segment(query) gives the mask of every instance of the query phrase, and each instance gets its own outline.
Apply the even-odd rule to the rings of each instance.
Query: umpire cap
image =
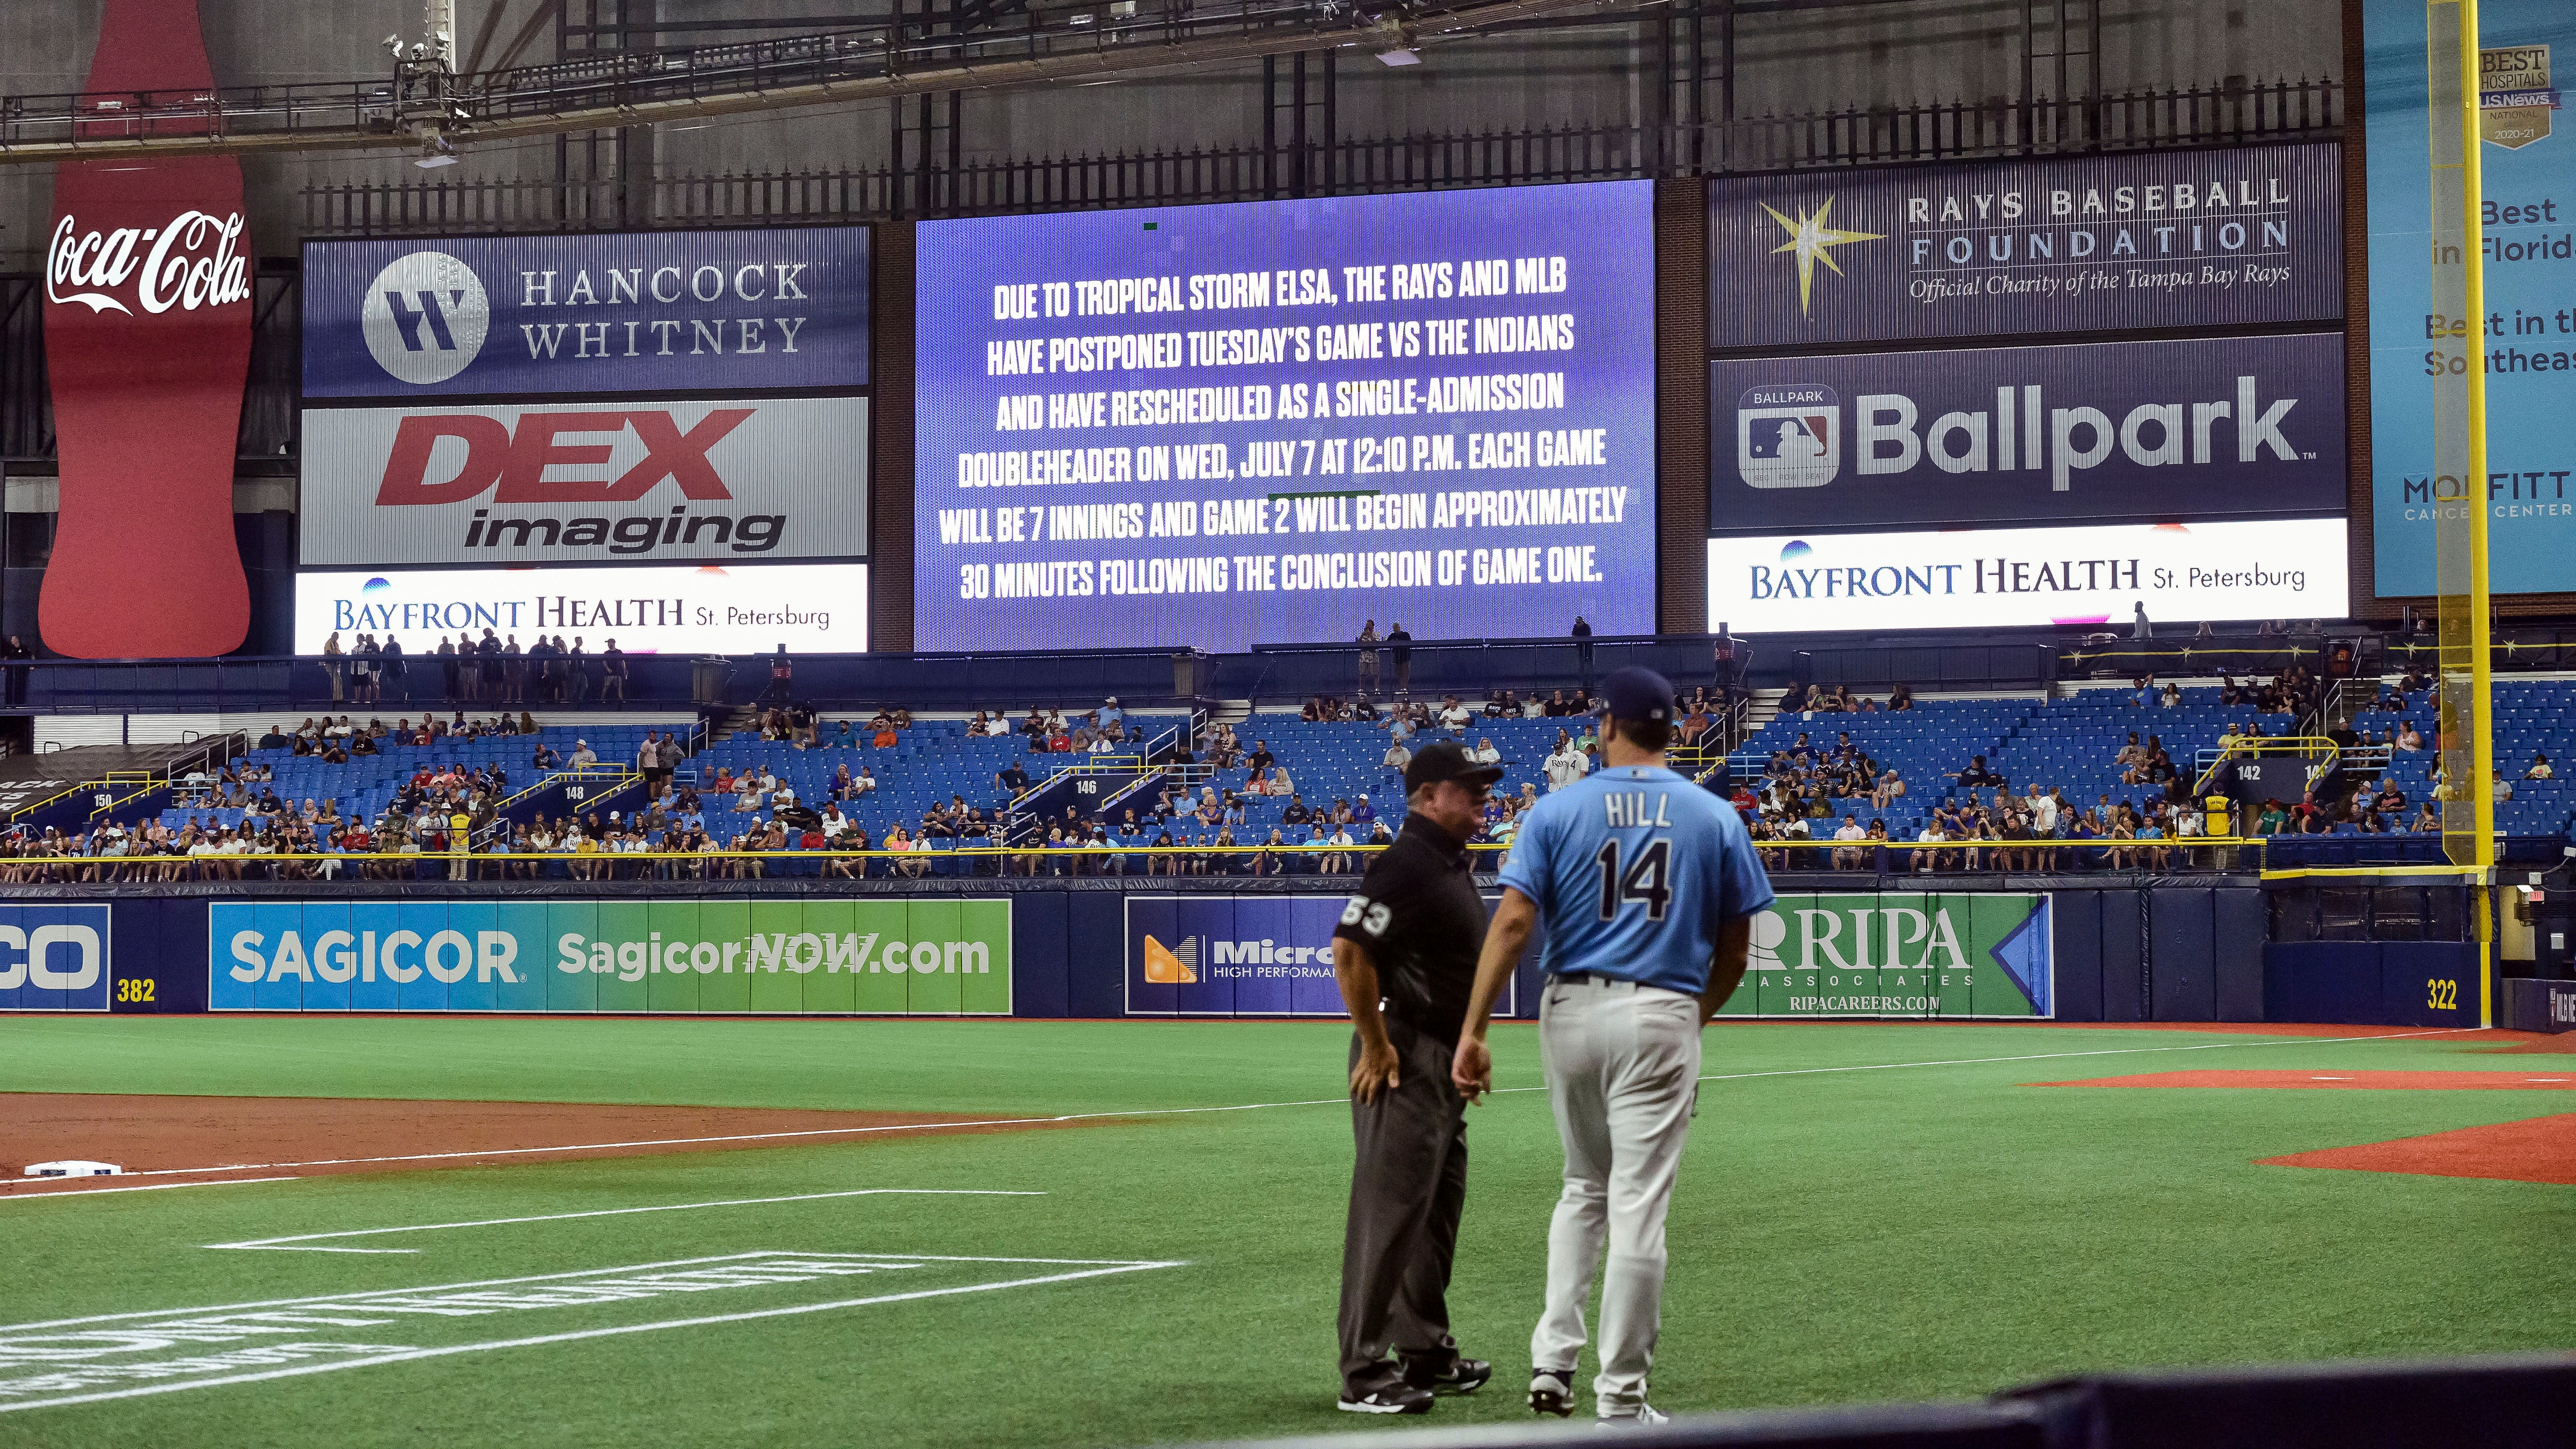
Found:
[[[1449,780],[1456,780],[1481,790],[1491,786],[1504,773],[1500,765],[1480,765],[1473,762],[1458,743],[1443,740],[1427,745],[1413,756],[1405,771],[1404,782],[1408,796],[1426,786]]]

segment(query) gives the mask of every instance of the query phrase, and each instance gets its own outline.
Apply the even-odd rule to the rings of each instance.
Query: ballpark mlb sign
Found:
[[[436,395],[615,394],[717,389],[862,388],[868,384],[869,244],[864,226],[538,237],[458,238],[309,243],[304,256],[304,393],[313,398],[398,398]]]
[[[303,413],[306,460],[301,562],[311,565],[598,563],[649,560],[757,561],[865,556],[867,550],[867,398],[843,397],[418,408],[317,408]]]
[[[1333,968],[1333,933],[1351,897],[1345,896],[1130,896],[1126,899],[1125,1014],[1132,1016],[1345,1016]],[[1516,1014],[1516,984],[1495,1012],[1503,1017]],[[1500,897],[1486,896],[1489,910]]]
[[[0,906],[0,1011],[109,1011],[112,979],[110,908],[103,905],[43,905],[39,906]]]
[[[1811,1018],[2042,1018],[2054,1016],[2053,943],[2049,895],[2005,893],[1782,894],[1754,923],[1749,970],[1720,1015]]]
[[[220,903],[210,907],[208,1007],[216,1011],[461,1011],[655,1013],[1010,1014],[1011,1002],[1011,904],[995,899],[881,900],[626,899],[593,901]]]
[[[2339,334],[1730,360],[1711,363],[1711,533],[1768,533],[1824,527],[2131,521],[2339,511],[2346,505],[2343,342]]]

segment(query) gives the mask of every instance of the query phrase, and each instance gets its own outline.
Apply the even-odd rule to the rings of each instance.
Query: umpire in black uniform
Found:
[[[1441,740],[1416,753],[1405,772],[1408,812],[1395,844],[1378,854],[1342,914],[1334,936],[1334,974],[1356,1029],[1349,1054],[1355,1152],[1338,1322],[1343,1411],[1386,1414],[1429,1412],[1435,1393],[1471,1393],[1490,1378],[1491,1364],[1461,1356],[1450,1330],[1445,1299],[1463,1207],[1467,1160],[1463,1102],[1448,1069],[1461,1030],[1487,920],[1465,847],[1500,768],[1475,764],[1456,743]]]

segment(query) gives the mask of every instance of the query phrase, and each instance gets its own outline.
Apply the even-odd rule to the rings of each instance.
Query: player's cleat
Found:
[[[1343,1412],[1374,1414],[1426,1414],[1434,1407],[1432,1391],[1395,1380],[1356,1397],[1346,1389],[1336,1405]]]
[[[1533,1371],[1527,1403],[1534,1413],[1555,1415],[1561,1418],[1571,1415],[1573,1404],[1572,1371],[1542,1368]]]
[[[1484,1385],[1492,1375],[1492,1363],[1459,1356],[1408,1356],[1398,1353],[1404,1381],[1412,1386],[1429,1390],[1436,1394],[1459,1395],[1472,1394]]]
[[[1632,1414],[1604,1415],[1596,1419],[1595,1431],[1615,1431],[1651,1427],[1668,1423],[1669,1416],[1645,1404],[1640,1404]]]

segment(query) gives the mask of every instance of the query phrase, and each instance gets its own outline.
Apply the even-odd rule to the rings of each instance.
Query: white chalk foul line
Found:
[[[205,1182],[162,1183],[120,1187],[40,1189],[32,1191],[0,1193],[0,1202],[28,1201],[51,1197],[162,1190],[185,1188],[238,1185],[299,1180],[294,1175],[242,1179],[223,1179]]]
[[[0,1404],[0,1413],[135,1398],[195,1389],[265,1381],[448,1356],[545,1345],[682,1328],[699,1327],[1064,1282],[1185,1266],[1184,1260],[1109,1263],[1076,1271],[1001,1281],[738,1312],[464,1344],[412,1349],[334,1362],[7,1404]],[[941,1258],[934,1255],[907,1255],[927,1260],[973,1262],[1101,1262],[1096,1260]],[[130,1319],[149,1315],[113,1315]],[[70,1323],[99,1320],[61,1320]]]
[[[837,1191],[748,1199],[657,1205],[480,1220],[337,1231],[203,1246],[210,1249],[405,1254],[418,1252],[410,1249],[300,1248],[293,1245],[330,1239],[663,1212],[885,1195],[932,1196],[1040,1196],[1044,1192],[1023,1190],[879,1189]]]
[[[963,1121],[775,1132],[474,1151],[377,1156],[147,1171],[127,1176],[175,1175],[186,1176],[336,1166],[355,1166],[660,1146],[677,1146],[988,1127],[1042,1126],[1080,1121],[1257,1111],[1281,1108],[1347,1104],[1347,1097],[1227,1105],[1109,1111]],[[2185,1045],[1806,1068],[1703,1075],[1702,1082],[1933,1067],[2274,1046],[2343,1044],[2457,1033],[2462,1028],[2338,1038],[2284,1038]],[[1493,1089],[1486,1096],[1543,1091],[1543,1085]],[[74,1195],[66,1191],[40,1195]]]

